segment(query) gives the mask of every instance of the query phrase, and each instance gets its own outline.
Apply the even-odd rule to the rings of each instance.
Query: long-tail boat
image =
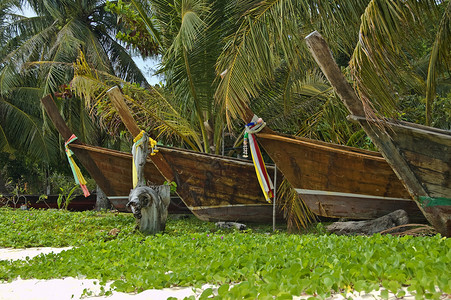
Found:
[[[317,215],[336,218],[369,219],[380,217],[399,209],[406,210],[412,222],[424,222],[424,217],[390,167],[379,153],[302,138],[278,135],[264,127],[264,133],[258,133],[258,140],[290,183],[297,191],[306,205]],[[118,87],[113,87],[107,93],[112,103],[125,125],[133,136],[139,135],[140,130],[129,110]],[[252,118],[252,113],[248,110],[248,118]],[[155,161],[156,166],[160,165],[161,161]]]
[[[373,219],[385,215],[398,209],[404,209],[408,214],[411,222],[424,222],[425,218],[402,184],[383,157],[377,152],[323,142],[310,139],[267,132],[257,134],[258,141],[280,170],[284,176],[296,190],[306,205],[317,215],[326,217],[360,219]]]
[[[352,114],[349,118],[359,123],[383,155],[425,216],[438,232],[447,237],[451,236],[451,132],[426,126],[394,120],[382,119],[367,119],[362,102],[347,81],[336,63],[326,42],[318,32],[314,31],[305,38],[308,47],[314,58],[338,95]]]
[[[160,146],[157,155],[149,156],[145,169],[145,179],[154,185],[160,185],[166,182],[176,182],[176,192],[192,213],[202,220],[211,221],[272,222],[273,212],[272,204],[268,203],[263,196],[255,174],[255,169],[251,162],[244,160],[174,148]],[[85,144],[76,140],[70,144],[70,148],[81,163],[104,192],[110,200],[117,200],[116,205],[121,202],[123,206],[132,188],[132,154]],[[72,133],[62,118],[52,97],[49,95],[40,99],[48,115],[63,138],[67,140],[71,137]],[[270,172],[274,172],[274,168],[269,168]],[[277,218],[282,218],[280,213]]]

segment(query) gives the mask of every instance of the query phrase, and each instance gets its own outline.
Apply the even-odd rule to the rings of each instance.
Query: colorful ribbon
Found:
[[[271,203],[271,200],[274,196],[274,187],[272,182],[269,176],[264,162],[257,142],[254,134],[260,131],[265,125],[263,121],[256,116],[254,116],[251,123],[247,124],[245,128],[245,138],[247,138],[249,146],[251,150],[252,157],[258,180],[266,200]]]
[[[145,132],[143,129],[133,140],[134,144],[133,145],[132,154],[136,153],[137,148],[144,142],[143,135]],[[136,187],[138,183],[138,179],[137,168],[135,161],[135,155],[133,155],[132,171],[133,183],[133,188],[135,188]],[[156,141],[149,137],[148,140],[149,143],[151,148],[151,155],[155,155],[155,154],[160,151],[157,149],[157,141]]]
[[[85,197],[88,197],[90,194],[86,186],[86,181],[82,174],[73,157],[73,152],[69,149],[68,145],[77,139],[77,137],[73,134],[65,143],[65,150],[74,178],[76,183],[79,184],[83,192]]]

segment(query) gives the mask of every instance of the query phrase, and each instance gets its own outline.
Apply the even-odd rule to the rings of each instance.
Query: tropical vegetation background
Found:
[[[115,1],[93,0],[0,0],[0,194],[16,189],[29,193],[56,193],[69,181],[70,169],[65,160],[62,141],[41,107],[39,99],[48,94],[54,95],[62,115],[80,140],[104,147],[129,151],[130,139],[104,92],[113,85],[120,85],[140,125],[163,144],[218,154],[239,156],[244,123],[240,118],[248,107],[276,131],[342,144],[375,150],[374,146],[359,127],[346,121],[347,112],[307,51],[303,38],[314,30],[319,31],[328,42],[339,65],[348,77],[368,108],[376,108],[380,115],[451,130],[450,50],[451,40],[451,5],[449,0],[342,0],[338,1],[272,0],[122,0]],[[159,84],[151,85],[133,60],[136,55],[157,60],[156,73],[162,79]],[[31,18],[23,15],[22,7],[30,9],[34,14]]]

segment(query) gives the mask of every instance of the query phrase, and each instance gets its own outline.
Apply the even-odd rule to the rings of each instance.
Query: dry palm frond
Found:
[[[305,204],[298,194],[285,178],[279,187],[278,192],[278,197],[284,201],[282,206],[282,210],[284,214],[287,219],[287,224],[288,230],[292,232],[297,230],[298,231],[302,228],[306,229],[308,225],[317,221],[317,217]]]
[[[401,225],[391,228],[387,229],[379,233],[382,234],[390,234],[396,236],[403,236],[407,235],[416,236],[433,235],[437,234],[437,231],[431,226],[424,224],[403,224],[405,225]]]

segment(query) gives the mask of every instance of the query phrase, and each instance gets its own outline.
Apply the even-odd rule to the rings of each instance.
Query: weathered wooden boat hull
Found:
[[[451,236],[451,132],[438,129],[405,122],[386,121],[384,124],[385,128],[385,132],[378,132],[379,137],[383,134],[390,137],[390,141],[401,157],[410,171],[415,182],[410,178],[405,178],[406,175],[404,170],[400,168],[398,163],[392,162],[393,168],[404,183],[410,183],[406,186],[430,223],[441,233],[446,236]],[[352,116],[351,119],[355,119],[364,126],[373,130],[379,128],[370,122],[361,118]],[[387,161],[391,162],[391,155],[389,154]],[[386,153],[391,153],[386,149]]]
[[[451,182],[450,178],[451,168],[451,132],[421,125],[389,120],[366,120],[365,111],[360,100],[343,75],[333,58],[327,44],[320,34],[315,31],[306,37],[306,41],[311,53],[338,95],[352,114],[351,119],[358,121],[400,179],[427,219],[442,235],[451,236]]]
[[[272,218],[272,205],[264,200],[259,186],[255,176],[255,171],[252,163],[240,160],[228,159],[218,156],[205,154],[184,150],[160,147],[159,151],[169,163],[175,175],[175,182],[177,186],[177,193],[190,211],[200,219],[210,221],[269,222]],[[118,210],[123,210],[132,186],[132,155],[124,152],[81,144],[71,144],[70,148],[77,157],[90,157],[91,162],[98,170],[102,170],[102,178],[93,177]],[[145,177],[149,184],[160,185],[166,181],[149,158],[145,167]]]
[[[180,149],[165,147],[160,147],[158,152],[154,157],[148,156],[144,172],[145,179],[152,184],[161,185],[167,180],[176,182],[176,192],[191,211],[199,218],[205,220],[216,221],[266,222],[272,219],[272,205],[265,200],[257,180],[253,164],[248,161]],[[129,195],[132,185],[132,155],[128,153],[82,144],[79,140],[69,145],[74,154],[107,196],[119,200]],[[54,125],[66,141],[73,135],[59,113],[52,98],[48,96],[40,99]],[[164,171],[157,168],[155,162],[165,167]],[[209,211],[213,215],[208,215]]]
[[[361,219],[371,219],[383,216],[398,209],[404,209],[408,214],[410,219],[415,222],[425,221],[424,216],[419,209],[388,164],[379,153],[345,146],[336,145],[304,138],[274,134],[261,133],[257,135],[257,139],[290,183],[300,195],[303,201],[315,214],[326,217]]]

